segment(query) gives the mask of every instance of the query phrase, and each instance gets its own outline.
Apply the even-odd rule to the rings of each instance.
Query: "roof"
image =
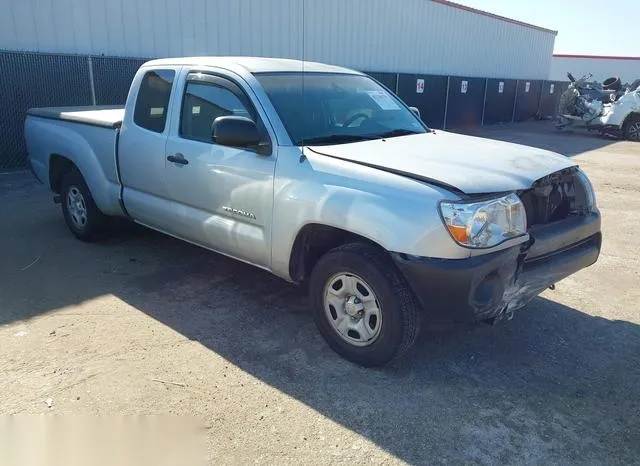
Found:
[[[222,67],[234,65],[244,67],[249,73],[274,72],[293,72],[297,71],[314,72],[330,72],[339,73],[360,74],[360,73],[346,68],[314,62],[279,58],[251,57],[204,56],[200,57],[194,57],[172,58],[159,59],[146,62],[144,66],[159,65],[191,65],[214,66]]]
[[[592,59],[598,59],[621,60],[635,60],[640,61],[640,57],[618,56],[612,56],[590,55],[584,55],[562,54],[554,54],[553,57],[564,58]]]
[[[545,28],[498,15],[488,12],[474,8],[463,5],[458,4],[448,0],[432,0],[430,1],[448,6],[454,8],[485,16],[495,19],[510,23],[544,32],[550,33],[557,36],[558,31]]]

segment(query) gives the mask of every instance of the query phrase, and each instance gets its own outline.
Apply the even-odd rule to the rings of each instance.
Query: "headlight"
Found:
[[[578,168],[577,172],[577,176],[581,182],[585,190],[587,209],[591,210],[595,209],[596,203],[595,192],[591,183],[589,179],[586,175],[582,170]]]
[[[522,203],[516,193],[495,199],[469,203],[444,201],[439,204],[443,220],[449,232],[455,241],[464,246],[475,248],[486,248],[494,246],[513,238],[526,234],[526,213]]]

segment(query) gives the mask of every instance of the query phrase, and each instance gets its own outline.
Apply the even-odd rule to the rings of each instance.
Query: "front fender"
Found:
[[[603,125],[611,125],[616,126],[620,129],[623,129],[623,126],[626,120],[631,114],[640,112],[640,95],[637,90],[626,94],[617,101],[611,104],[609,104],[607,109],[604,113],[600,120]]]
[[[369,239],[387,250],[411,255],[447,258],[462,258],[470,256],[469,251],[456,245],[444,227],[438,213],[438,202],[443,199],[458,199],[456,195],[441,188],[376,169],[312,153],[300,158],[300,148],[280,148],[276,171],[272,242],[272,269],[274,273],[289,279],[289,260],[298,232],[308,224],[319,224],[339,228]]]

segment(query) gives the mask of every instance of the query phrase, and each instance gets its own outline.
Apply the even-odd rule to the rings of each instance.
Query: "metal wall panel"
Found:
[[[501,79],[489,79],[487,85],[486,103],[484,117],[484,124],[491,124],[512,122],[513,117],[513,113],[516,91],[517,80]]]
[[[592,79],[601,82],[610,77],[615,76],[620,77],[622,82],[629,84],[640,78],[640,57],[577,57],[553,56],[550,69],[549,80],[564,81],[568,81],[567,72],[571,72],[577,78],[589,73],[593,75]]]
[[[567,86],[565,83],[557,81],[543,81],[540,97],[539,117],[543,118],[547,118],[556,116],[560,96]]]
[[[421,118],[429,127],[437,129],[442,129],[444,124],[447,89],[447,76],[414,75],[400,74],[398,81],[398,95],[407,105],[416,107],[420,110]],[[423,92],[417,92],[417,80],[424,80]]]
[[[481,125],[484,104],[485,86],[486,79],[481,78],[455,77],[451,77],[449,83],[449,88],[447,104],[446,129]]]
[[[515,121],[525,121],[536,117],[538,113],[540,94],[542,87],[542,81],[524,80],[519,80],[516,93],[516,98]]]
[[[368,72],[367,72],[364,72],[368,75],[382,84],[390,90],[396,94],[396,91],[398,75],[395,73]]]
[[[159,57],[193,55],[254,55],[299,58],[376,71],[486,77],[548,79],[555,36],[553,32],[525,26],[434,1],[420,0],[133,0],[126,1],[66,0],[21,0],[11,1],[0,17],[0,49],[140,57],[151,56]]]
[[[0,126],[2,133],[0,140],[0,170],[19,168],[25,166],[26,148],[24,141],[23,128],[26,111],[32,107],[72,105],[91,105],[91,96],[88,65],[86,57],[26,53],[0,52],[0,68],[3,72],[0,88]]]

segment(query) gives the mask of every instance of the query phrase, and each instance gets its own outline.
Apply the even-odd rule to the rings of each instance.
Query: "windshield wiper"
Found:
[[[418,134],[425,134],[422,132],[405,129],[395,129],[384,133],[376,134],[375,137],[378,138],[384,138],[382,139],[402,136]]]
[[[339,144],[355,142],[376,139],[377,137],[372,136],[345,134],[333,134],[331,135],[323,136],[306,139],[297,142],[298,145],[312,145],[335,144]]]

